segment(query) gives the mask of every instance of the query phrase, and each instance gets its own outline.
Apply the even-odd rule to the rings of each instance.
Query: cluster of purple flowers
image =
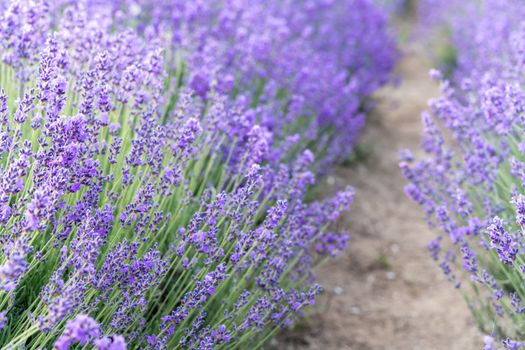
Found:
[[[126,350],[126,342],[122,336],[118,335],[100,338],[100,325],[90,317],[83,314],[79,314],[73,319],[67,321],[64,331],[54,344],[54,348],[58,350],[69,349],[71,345],[79,344],[85,346],[91,343],[95,343],[98,350]]]
[[[365,98],[387,80],[396,56],[382,10],[368,0],[328,1],[210,1],[122,2],[15,0],[0,3],[0,168],[0,347],[9,349],[94,347],[100,349],[209,349],[250,346],[260,347],[276,329],[292,322],[319,292],[311,268],[320,260],[346,248],[347,234],[332,229],[340,214],[348,210],[354,194],[350,187],[331,198],[313,202],[305,198],[323,165],[344,158],[352,148],[368,104]]]
[[[176,0],[162,2],[148,1],[113,0],[108,2],[106,13],[111,12],[121,26],[135,25],[138,30],[151,37],[164,37],[172,52],[168,64],[179,69],[177,74],[171,78],[171,88],[177,90],[183,80],[199,96],[206,100],[213,91],[228,95],[251,111],[261,127],[268,131],[276,142],[298,143],[311,149],[321,164],[317,168],[347,158],[364,123],[364,114],[370,107],[367,97],[388,80],[397,56],[394,43],[388,32],[386,12],[371,0],[317,1],[289,0],[281,1],[231,0],[194,1]],[[273,152],[273,158],[282,158],[282,152]]]
[[[497,0],[469,1],[455,0],[421,0],[418,7],[421,26],[424,33],[436,28],[441,29],[439,36],[447,36],[451,46],[451,51],[448,64],[453,64],[453,79],[457,82],[467,78],[476,80],[484,76],[486,72],[501,69],[505,70],[509,63],[507,55],[512,49],[513,41],[520,39],[515,36],[516,25],[523,17],[525,9],[519,1]]]
[[[459,14],[471,11],[467,17],[444,11],[457,53],[457,68],[450,80],[445,80],[439,72],[432,71],[430,75],[441,83],[442,96],[429,102],[433,117],[427,113],[423,114],[424,135],[422,146],[429,158],[417,161],[407,152],[403,152],[401,168],[409,183],[406,187],[406,194],[423,207],[431,225],[439,228],[447,239],[440,238],[431,242],[429,249],[449,278],[459,288],[466,274],[471,282],[461,288],[469,297],[470,306],[484,331],[492,335],[486,339],[485,349],[520,349],[525,345],[523,329],[525,294],[523,275],[525,271],[524,250],[525,199],[523,190],[525,183],[525,145],[524,141],[525,85],[524,75],[525,69],[525,8],[519,0],[484,0],[441,4]]]

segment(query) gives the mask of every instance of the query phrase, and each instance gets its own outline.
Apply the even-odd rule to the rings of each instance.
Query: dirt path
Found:
[[[320,310],[288,335],[287,348],[299,349],[410,350],[467,350],[481,349],[480,337],[470,319],[469,311],[462,297],[444,277],[438,267],[430,258],[426,250],[426,244],[434,236],[422,218],[422,211],[403,195],[404,181],[397,166],[399,149],[406,148],[416,151],[419,147],[421,126],[420,114],[426,107],[428,99],[439,94],[438,87],[427,77],[430,65],[416,49],[409,48],[398,68],[403,82],[396,88],[386,88],[378,94],[379,104],[370,120],[361,144],[373,146],[372,153],[366,160],[352,167],[338,169],[333,177],[328,179],[333,189],[349,183],[357,189],[357,195],[349,217],[344,220],[352,235],[348,253],[320,269],[319,278],[326,291]]]

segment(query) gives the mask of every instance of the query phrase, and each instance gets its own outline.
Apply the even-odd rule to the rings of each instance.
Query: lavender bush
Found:
[[[410,152],[404,152],[401,167],[410,184],[405,188],[407,195],[423,207],[431,225],[438,228],[442,234],[428,245],[429,251],[446,275],[465,295],[481,329],[489,335],[485,340],[485,349],[519,349],[525,345],[524,320],[525,291],[523,282],[525,269],[523,231],[525,223],[524,168],[524,135],[525,92],[524,88],[525,40],[524,6],[517,0],[499,1],[485,0],[463,4],[469,8],[476,8],[475,15],[463,19],[452,17],[456,21],[452,26],[454,42],[458,55],[458,69],[450,81],[444,80],[439,72],[432,70],[431,75],[441,82],[443,96],[430,102],[432,116],[425,112],[422,117],[424,132],[422,147],[429,157],[416,162]]]
[[[419,20],[424,34],[429,34],[433,30],[441,33],[437,35],[448,37],[449,43],[445,48],[441,48],[441,54],[437,57],[438,63],[446,69],[454,70],[451,79],[457,81],[467,78],[473,79],[477,76],[482,77],[487,70],[493,70],[497,68],[503,69],[507,62],[495,53],[500,53],[504,54],[510,51],[511,34],[523,16],[524,10],[520,3],[516,1],[498,0],[468,1],[452,0],[448,1],[442,0],[420,0],[418,10]]]
[[[171,86],[176,88],[183,80],[201,97],[205,99],[211,88],[251,107],[261,125],[272,133],[274,138],[281,140],[291,135],[301,135],[297,149],[310,148],[320,162],[318,170],[333,162],[347,159],[364,122],[364,113],[370,108],[367,97],[388,79],[397,55],[392,38],[388,35],[386,14],[370,0],[320,1],[288,0],[284,1],[262,1],[250,0],[222,1],[218,0],[189,2],[182,0],[168,1],[159,6],[155,1],[128,2],[124,0],[110,2],[114,17],[120,18],[120,26],[133,26],[148,35],[165,37],[171,47],[169,61],[172,67],[183,66],[171,81]]]
[[[280,328],[292,322],[320,291],[311,269],[318,261],[341,251],[346,246],[347,234],[334,229],[337,218],[349,208],[354,192],[349,188],[324,201],[306,201],[307,193],[322,165],[344,158],[352,148],[370,93],[386,80],[395,56],[382,12],[369,1],[327,2],[257,2],[253,1],[137,3],[53,2],[25,1],[1,2],[0,39],[1,54],[0,73],[0,227],[0,344],[3,349],[88,348],[107,349],[207,349],[259,347]],[[370,41],[361,41],[363,35],[370,35]]]

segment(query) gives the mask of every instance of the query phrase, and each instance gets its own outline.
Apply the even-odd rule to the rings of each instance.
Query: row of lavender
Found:
[[[294,136],[286,141],[311,149],[323,165],[346,159],[364,122],[364,113],[369,107],[367,97],[388,79],[396,57],[392,40],[387,36],[385,14],[371,0],[316,0],[312,1],[294,0],[261,2],[256,0],[214,1],[193,1],[175,0],[158,3],[154,1],[114,0],[106,11],[112,12],[113,24],[118,28],[135,28],[149,38],[163,37],[165,45],[169,47],[168,64],[178,76],[176,81],[172,80],[170,87],[178,90],[181,78],[199,96],[205,99],[211,90],[232,97],[243,108],[249,108],[260,125],[271,133],[274,139],[283,140],[294,135],[301,135],[301,141]],[[100,8],[96,0],[91,0],[94,6]],[[279,158],[281,154],[274,154],[274,158]]]
[[[432,19],[446,25],[456,55],[454,72],[449,80],[445,80],[439,71],[431,71],[432,77],[441,82],[442,97],[430,101],[431,114],[423,113],[424,136],[422,146],[429,157],[415,162],[410,152],[403,152],[402,170],[410,183],[406,188],[406,194],[423,207],[431,225],[441,231],[441,235],[429,244],[431,254],[448,278],[463,292],[480,327],[488,335],[485,339],[485,349],[517,349],[525,347],[525,283],[525,241],[523,233],[525,229],[525,99],[525,6],[519,0],[446,1],[424,0],[421,8],[426,20]]]
[[[260,347],[279,329],[301,315],[305,306],[313,304],[319,291],[311,268],[320,260],[338,253],[346,246],[347,234],[333,229],[337,217],[349,207],[354,192],[349,188],[322,202],[308,202],[306,193],[326,166],[349,156],[369,105],[368,96],[387,80],[397,54],[387,32],[385,12],[369,0],[324,1],[186,0],[160,1],[73,1],[15,0],[0,2],[0,168],[0,348],[5,349],[91,348],[104,349],[212,349]]]

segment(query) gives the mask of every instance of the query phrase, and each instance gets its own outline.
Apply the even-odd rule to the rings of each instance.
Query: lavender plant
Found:
[[[247,0],[225,1],[219,0],[190,2],[181,0],[163,2],[115,0],[107,3],[111,10],[121,27],[132,26],[150,37],[165,37],[170,47],[169,65],[185,69],[175,69],[171,86],[178,86],[182,80],[204,99],[212,88],[252,107],[261,125],[273,133],[274,139],[283,140],[293,135],[301,145],[297,149],[311,148],[319,161],[318,170],[334,162],[346,159],[351,151],[364,121],[364,113],[371,107],[366,98],[388,80],[397,56],[394,42],[388,31],[386,12],[370,0],[320,1],[288,0],[284,1],[263,1]]]
[[[468,78],[472,80],[477,76],[482,77],[487,70],[503,69],[507,62],[494,53],[505,53],[511,51],[510,44],[511,34],[515,29],[523,15],[523,7],[520,2],[503,0],[463,1],[422,0],[419,4],[419,14],[421,25],[427,34],[433,29],[441,32],[441,36],[446,36],[449,41],[442,55],[438,56],[438,64],[453,70],[452,80],[458,81]]]
[[[250,1],[206,3],[174,2],[156,7],[149,3],[121,4],[113,17],[104,4],[70,2],[15,1],[4,3],[0,23],[0,168],[0,343],[2,349],[88,348],[109,349],[209,349],[259,347],[274,333],[300,315],[305,306],[313,304],[320,287],[315,284],[311,268],[323,258],[339,253],[346,246],[347,234],[333,229],[335,221],[350,205],[354,192],[349,188],[328,199],[317,202],[306,201],[306,194],[320,168],[307,145],[318,147],[316,153],[331,162],[344,153],[332,155],[327,145],[334,139],[351,141],[342,152],[350,150],[359,121],[337,134],[333,124],[360,119],[365,96],[385,81],[394,51],[385,51],[386,58],[358,63],[370,46],[345,47],[334,33],[348,26],[331,6],[301,2],[260,4]],[[350,32],[368,22],[386,39],[382,14],[367,1],[355,1],[357,20]],[[309,21],[302,15],[317,16],[314,27],[303,28]],[[327,68],[313,70],[311,60]],[[338,86],[345,94],[331,96]],[[385,73],[375,78],[374,69]]]
[[[461,24],[469,30],[454,32],[466,45],[457,45],[459,68],[451,81],[444,80],[439,72],[432,70],[431,75],[441,82],[443,96],[430,102],[432,114],[424,113],[422,117],[424,132],[422,147],[429,157],[416,162],[410,152],[403,152],[401,167],[410,184],[405,187],[406,194],[423,207],[431,226],[437,227],[442,234],[428,245],[429,251],[446,275],[465,295],[481,329],[489,335],[485,340],[485,349],[518,349],[524,347],[523,306],[525,299],[523,279],[524,267],[523,255],[524,243],[523,239],[525,199],[523,191],[524,181],[524,126],[523,122],[525,94],[523,76],[525,59],[523,45],[525,37],[522,5],[517,1],[487,1],[473,2],[469,6],[495,10],[477,12],[478,16]]]

